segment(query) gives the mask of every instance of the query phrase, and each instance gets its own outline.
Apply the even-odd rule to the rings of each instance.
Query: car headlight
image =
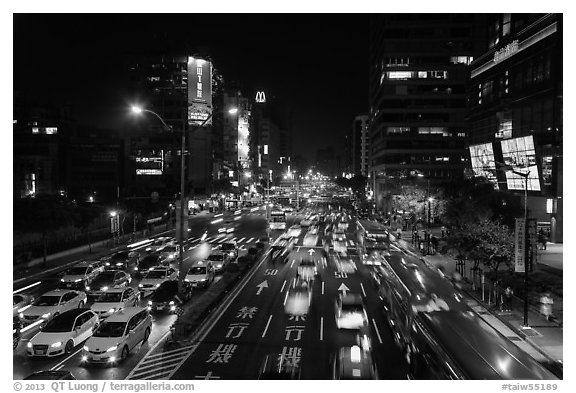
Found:
[[[86,286],[86,290],[90,291],[88,290],[90,290],[90,286]]]
[[[157,288],[161,285],[160,284],[161,283],[156,284],[156,288]]]
[[[83,348],[84,351],[89,351],[89,347],[86,345],[84,345]]]
[[[138,267],[136,265],[134,268],[134,271],[138,271]]]
[[[59,281],[64,282],[65,282],[65,280],[63,278]]]
[[[19,313],[19,318],[23,319],[24,318],[24,314],[23,313]]]
[[[148,305],[152,305],[153,304],[151,300],[149,300],[148,303]]]
[[[202,282],[203,282],[208,280],[205,278],[198,280]]]
[[[100,289],[103,291],[107,291],[108,290],[108,286],[105,286]]]
[[[108,313],[113,313],[117,310],[114,308],[112,308],[108,310]]]
[[[121,266],[124,264],[122,262],[118,262],[117,264],[116,262],[116,266]]]
[[[58,342],[51,344],[50,348],[51,347],[52,348],[56,348],[61,346],[62,344],[62,342]]]
[[[144,284],[140,283],[139,282],[138,287],[142,288],[140,287],[143,287],[143,285]]]
[[[27,348],[33,348],[33,344],[30,342],[27,343]]]
[[[110,262],[105,262],[105,266],[110,266]]]
[[[169,303],[170,305],[174,305],[175,304],[174,301],[170,301]]]
[[[51,314],[52,313],[46,313],[42,315],[42,318],[46,318],[45,319],[49,317]]]
[[[110,352],[114,351],[119,347],[115,346],[111,346],[113,347],[108,348],[106,352]]]
[[[74,282],[76,283],[82,281],[82,279],[76,279]]]

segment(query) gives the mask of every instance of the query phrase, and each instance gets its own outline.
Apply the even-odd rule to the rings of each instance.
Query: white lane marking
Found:
[[[292,268],[295,262],[295,259],[293,259],[291,263],[290,268]]]
[[[15,294],[17,293],[25,290],[38,285],[41,284],[41,281],[39,281],[37,282],[32,284],[25,287],[19,289],[15,291],[13,291],[13,294]]]
[[[286,281],[285,279],[281,288],[280,292],[282,292],[286,283]]]
[[[219,214],[214,215],[214,217],[219,217],[223,216],[223,213],[219,213]]]
[[[324,287],[325,289],[324,285],[324,281],[322,281],[321,294],[324,295]]]
[[[82,349],[82,347],[75,352],[59,363],[55,365],[55,366],[50,369],[50,371],[54,371],[58,366],[64,365],[64,363],[79,353]]]
[[[248,243],[249,243],[253,241],[254,239],[252,236],[250,239],[245,242]]]
[[[364,296],[365,298],[366,296],[366,294],[362,283],[360,283],[361,289]]]
[[[194,243],[200,240],[200,238],[195,238],[194,240],[190,241],[190,243]]]
[[[379,332],[378,328],[374,319],[375,318],[372,318],[372,322],[373,324],[378,337],[378,339],[380,343],[381,345],[382,343],[382,339]]]
[[[297,252],[301,251],[300,250],[300,246],[297,246]]]
[[[55,371],[57,371],[61,369],[64,365],[62,363],[62,365],[56,368]]]
[[[289,294],[289,292],[288,290],[285,296],[285,298],[283,303],[284,307],[287,301],[287,298]]]
[[[41,319],[40,319],[29,325],[21,329],[20,332],[23,333],[30,329],[39,325],[45,320]]]
[[[149,360],[156,357],[161,357],[171,353],[182,352],[184,352],[194,347],[194,345],[198,345],[197,344],[193,344],[188,346],[172,350],[151,355],[147,357],[146,358],[142,363],[146,363]]]
[[[187,257],[182,260],[185,261],[191,258],[190,257],[190,256]]]
[[[323,341],[323,317],[321,317],[320,324],[320,341]]]
[[[272,315],[270,315],[270,316],[267,323],[265,327],[265,329],[261,337],[264,338],[270,323],[272,318]]]
[[[220,244],[224,242],[228,240],[226,239],[228,238],[224,237],[222,239],[217,242]]]
[[[236,241],[237,237],[234,237],[229,240],[231,241]]]
[[[238,243],[239,243],[246,239],[247,238],[243,237],[239,240],[238,239]]]

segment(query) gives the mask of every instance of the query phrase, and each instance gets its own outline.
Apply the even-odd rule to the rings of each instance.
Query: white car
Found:
[[[34,300],[32,296],[19,293],[17,294],[13,294],[13,316],[16,316],[23,312],[23,311],[29,307],[33,300]]]
[[[228,254],[218,250],[215,250],[209,255],[207,259],[211,262],[215,272],[222,272],[225,267],[230,261],[231,259]]]
[[[353,260],[347,257],[341,257],[337,255],[336,255],[334,259],[335,266],[337,271],[342,273],[351,274],[355,273],[357,269],[356,265]]]
[[[308,314],[311,305],[312,295],[312,290],[308,282],[303,280],[296,283],[287,292],[284,304],[284,312],[289,315],[300,316]]]
[[[86,286],[90,284],[97,275],[104,271],[104,266],[101,264],[94,264],[85,262],[74,266],[67,270],[64,275],[60,280],[60,286],[64,288],[70,288],[84,290]]]
[[[290,227],[288,231],[288,236],[293,237],[299,237],[301,234],[302,229],[300,225],[296,224]]]
[[[120,288],[111,289],[97,297],[90,309],[95,312],[102,319],[106,318],[118,311],[128,307],[133,307],[137,306],[141,295],[139,291],[130,287]]]
[[[344,241],[346,240],[346,236],[345,232],[341,229],[340,228],[336,228],[333,232],[333,240],[336,241]]]
[[[308,232],[304,237],[303,242],[303,246],[306,247],[316,247],[316,246],[318,242],[318,235]]]
[[[308,281],[314,280],[315,277],[318,273],[317,269],[316,264],[313,260],[309,259],[302,259],[297,269],[297,276],[302,279]]]
[[[93,311],[83,308],[79,308],[64,312],[51,320],[27,344],[27,355],[31,357],[52,357],[71,353],[76,346],[88,339],[99,324],[99,318]]]
[[[171,267],[156,267],[146,273],[144,277],[138,285],[140,290],[146,292],[153,291],[161,285],[165,281],[177,278],[178,274],[177,270]]]
[[[26,325],[42,319],[47,321],[65,312],[75,308],[82,308],[86,303],[87,295],[83,292],[73,290],[57,289],[45,293],[35,300],[29,308],[20,313],[20,317]]]
[[[176,261],[179,255],[179,245],[177,244],[167,244],[158,250],[157,253],[163,258],[168,261]]]
[[[313,226],[309,228],[308,233],[309,234],[314,235],[318,235],[319,229],[317,226]]]
[[[139,343],[143,343],[147,341],[152,328],[152,319],[147,309],[142,307],[128,307],[112,315],[104,321],[88,340],[83,347],[81,361],[85,363],[103,363],[112,365],[126,358],[131,350]]]
[[[190,282],[194,286],[202,286],[207,287],[210,283],[214,281],[215,271],[213,265],[211,261],[198,261],[190,268],[184,280]]]
[[[368,317],[360,294],[346,293],[348,294],[340,294],[336,300],[335,305],[335,312],[336,324],[339,329],[359,329],[368,324]]]

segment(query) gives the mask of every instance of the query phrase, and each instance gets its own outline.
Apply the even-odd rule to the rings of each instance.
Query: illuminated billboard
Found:
[[[249,169],[249,123],[251,111],[247,110],[242,110],[238,118],[238,141],[237,139],[238,160],[241,164],[244,169]]]
[[[135,150],[132,155],[132,157],[135,163],[136,171],[136,175],[162,175],[164,170],[164,154],[163,150]]]
[[[494,152],[492,143],[484,143],[486,144],[473,145],[469,146],[472,167],[475,177],[484,177],[493,183],[495,189],[499,189],[496,174],[496,170]]]
[[[211,125],[212,101],[212,65],[210,61],[188,57],[188,125],[200,125],[206,121],[205,125]]]
[[[503,159],[506,166],[510,166],[516,171],[522,173],[529,171],[528,180],[528,191],[541,191],[539,176],[533,139],[533,136],[525,136],[501,141]],[[506,170],[506,174],[507,186],[509,190],[525,190],[525,177],[515,173],[511,170]]]

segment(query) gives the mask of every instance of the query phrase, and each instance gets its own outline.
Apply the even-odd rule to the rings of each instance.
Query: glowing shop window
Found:
[[[391,71],[387,72],[388,79],[396,80],[400,80],[409,79],[413,77],[413,73],[412,72],[404,71]]]

